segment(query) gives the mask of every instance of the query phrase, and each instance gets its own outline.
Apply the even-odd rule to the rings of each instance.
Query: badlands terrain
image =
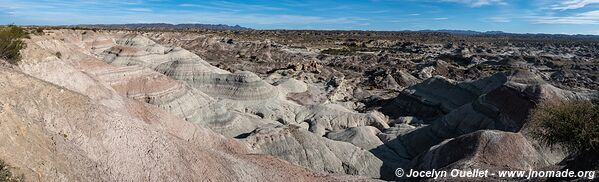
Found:
[[[573,154],[557,146],[546,146],[530,135],[529,116],[531,110],[544,102],[596,100],[599,96],[599,39],[513,35],[462,35],[434,32],[269,31],[249,30],[148,31],[134,30],[96,30],[48,29],[31,35],[21,53],[23,59],[16,65],[0,60],[0,158],[14,174],[27,181],[337,181],[426,180],[398,178],[395,173],[397,168],[421,170],[482,169],[499,170],[561,169],[568,166],[563,161]],[[483,180],[518,180],[493,178]]]

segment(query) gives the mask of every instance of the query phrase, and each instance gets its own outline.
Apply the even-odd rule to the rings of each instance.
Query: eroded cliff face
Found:
[[[47,30],[44,34],[27,40],[28,46],[18,67],[0,66],[0,104],[0,139],[7,141],[0,144],[0,158],[33,181],[55,180],[60,181],[139,181],[200,181],[204,180],[227,181],[321,181],[381,179],[396,180],[394,170],[399,167],[421,169],[439,169],[481,167],[492,169],[529,169],[553,165],[565,157],[566,153],[550,150],[531,139],[525,131],[528,111],[545,100],[586,100],[597,98],[597,91],[588,90],[575,92],[558,88],[546,82],[535,70],[517,69],[467,81],[461,81],[441,76],[424,66],[418,73],[401,70],[391,73],[374,71],[372,81],[386,86],[365,91],[364,79],[356,79],[355,74],[336,70],[320,64],[313,51],[295,49],[269,41],[278,48],[264,52],[265,47],[246,50],[262,43],[248,44],[222,42],[191,34],[156,33],[121,31]],[[274,63],[290,55],[300,55],[317,59],[291,64],[280,62],[286,68],[254,73],[255,67],[239,70],[213,65],[188,50],[174,46],[182,42],[208,49],[201,56],[215,49],[229,52],[239,48],[245,53],[262,52]],[[523,159],[502,162],[499,158],[508,155],[523,155]],[[462,150],[468,143],[475,143],[467,150]],[[448,66],[440,62],[436,67]],[[509,153],[500,152],[509,148]]]

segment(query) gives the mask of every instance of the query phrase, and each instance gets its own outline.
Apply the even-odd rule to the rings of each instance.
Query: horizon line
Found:
[[[220,24],[198,23],[171,23],[158,22],[154,23],[117,23],[113,24],[109,23],[87,24],[56,25],[30,24],[18,24],[14,23],[8,24],[0,24],[0,26],[16,25],[19,26],[60,27],[79,26],[101,26],[124,25],[149,25],[154,24],[179,25],[206,25],[219,26],[240,27],[251,30],[255,30],[274,31],[278,30],[285,31],[346,31],[381,32],[434,32],[456,34],[467,35],[466,32],[470,32],[482,34],[486,34],[496,32],[499,34],[527,35],[554,35],[577,36],[599,36],[599,34],[584,34],[562,33],[553,33],[531,32],[520,33],[503,31],[499,30],[488,30],[484,31],[461,29],[414,29],[392,30],[385,30],[363,29],[311,29],[277,28],[265,29],[255,28],[244,26],[237,24],[233,25],[229,24]]]

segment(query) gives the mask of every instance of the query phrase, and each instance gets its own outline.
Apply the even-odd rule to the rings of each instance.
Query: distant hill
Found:
[[[485,34],[485,32],[481,32],[469,30],[447,30],[444,29],[440,30],[421,30],[416,32],[435,32],[448,33],[452,34],[469,35],[478,35]],[[501,33],[503,33],[502,31]]]
[[[447,33],[456,35],[477,36],[489,36],[493,37],[502,36],[518,37],[541,38],[567,38],[588,39],[599,40],[599,35],[588,35],[578,34],[574,35],[560,34],[555,34],[533,33],[527,33],[523,34],[519,33],[509,33],[501,31],[489,31],[483,32],[468,30],[447,30],[444,29],[440,30],[431,30],[409,31],[406,32],[434,32]]]
[[[175,29],[179,30],[192,29],[202,29],[225,30],[250,30],[252,29],[236,25],[233,26],[221,24],[178,24],[156,23],[146,23],[142,24],[98,24],[76,25],[71,25],[67,27],[95,28],[99,28],[122,29]]]

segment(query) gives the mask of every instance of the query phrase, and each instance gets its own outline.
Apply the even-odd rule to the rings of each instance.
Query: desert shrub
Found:
[[[37,35],[43,35],[44,33],[44,28],[40,27],[36,27],[38,28],[33,29],[33,33]]]
[[[19,50],[25,48],[26,44],[21,40],[24,38],[28,38],[28,34],[23,28],[11,25],[4,27],[0,27],[0,58],[6,60],[12,64],[16,64],[20,61],[21,57]]]
[[[531,117],[531,121],[534,125],[533,136],[543,143],[551,146],[556,145],[560,145],[571,151],[599,151],[599,105],[596,103],[584,101],[582,102],[571,102],[548,104],[541,105],[532,112]]]
[[[5,164],[4,161],[0,160],[0,182],[16,182],[21,181],[22,178],[14,177],[10,170],[9,169],[8,165]]]
[[[482,71],[490,71],[492,69],[491,66],[490,66],[486,64],[476,64],[476,65],[472,67],[472,68]]]

